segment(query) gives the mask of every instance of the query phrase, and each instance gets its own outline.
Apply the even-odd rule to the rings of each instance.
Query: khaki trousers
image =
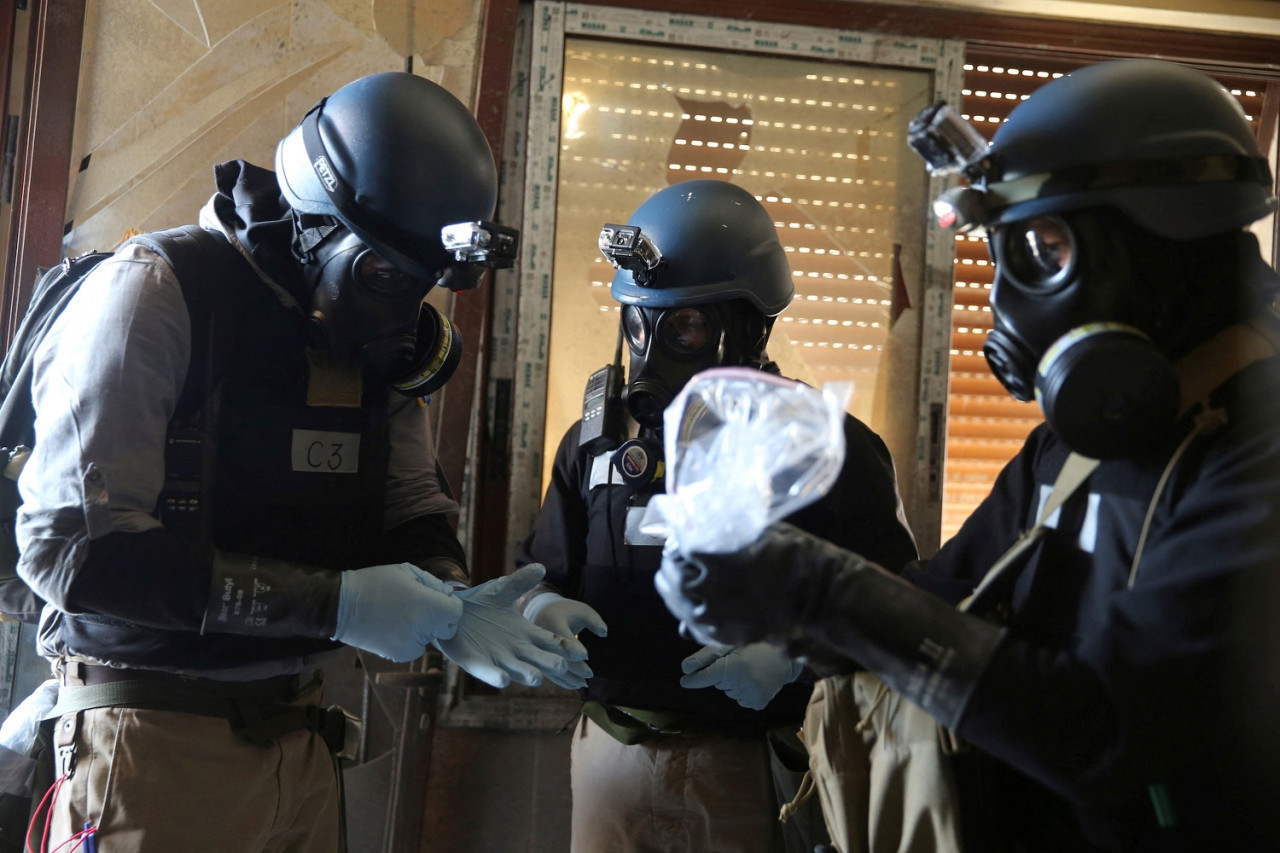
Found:
[[[769,750],[764,737],[749,739],[718,736],[663,736],[634,745],[623,745],[583,715],[576,730],[571,751],[572,815],[572,853],[772,853],[781,849],[781,833],[771,775]]]
[[[56,848],[89,823],[97,827],[97,848],[104,853],[174,853],[178,851],[234,853],[334,853],[339,849],[339,807],[336,777],[329,749],[321,738],[308,730],[289,733],[267,748],[252,745],[235,735],[225,719],[173,712],[109,707],[82,712],[74,773],[59,789],[53,802],[48,849]],[[298,701],[318,700],[318,694]]]

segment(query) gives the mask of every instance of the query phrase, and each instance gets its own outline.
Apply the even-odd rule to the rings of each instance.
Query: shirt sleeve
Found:
[[[908,564],[901,573],[904,578],[954,604],[958,603],[972,592],[987,571],[1034,520],[1031,513],[1037,502],[1038,485],[1035,472],[1043,456],[1048,427],[1041,425],[1032,431],[1021,450],[1002,469],[988,495],[966,520],[954,537],[947,541],[932,558]]]
[[[517,567],[536,562],[546,566],[545,588],[551,588],[569,597],[578,597],[582,570],[585,564],[588,520],[588,510],[582,491],[582,462],[585,455],[579,447],[580,423],[571,427],[562,438],[555,457],[551,479],[532,533],[519,547],[515,559]]]
[[[437,454],[428,406],[396,394],[391,403],[389,423],[391,445],[386,496],[385,528],[392,529],[419,517],[432,515],[457,516],[459,506],[449,492],[437,462]]]
[[[23,502],[17,516],[17,536],[22,555],[18,572],[44,599],[63,609],[69,608],[68,592],[86,563],[90,542],[114,533],[143,534],[163,528],[154,513],[163,484],[166,431],[185,379],[190,349],[190,321],[180,287],[172,271],[151,252],[139,246],[129,246],[91,271],[35,352],[32,390],[37,441],[18,483]],[[193,581],[190,571],[170,582],[184,585],[181,595],[207,596],[208,573]],[[101,612],[110,612],[111,604],[103,602]]]

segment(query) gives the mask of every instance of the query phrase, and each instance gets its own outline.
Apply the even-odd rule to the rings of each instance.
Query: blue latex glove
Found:
[[[444,582],[408,563],[375,566],[342,573],[336,626],[332,639],[366,650],[395,662],[405,662],[419,658],[434,639],[454,636],[464,611],[463,603]]]
[[[681,686],[688,688],[716,687],[744,707],[755,710],[764,709],[783,686],[796,680],[803,668],[801,664],[789,658],[783,648],[766,642],[759,642],[740,647],[707,646],[682,661],[682,670],[685,674],[680,681]]]
[[[565,598],[557,593],[549,591],[535,595],[524,607],[524,616],[536,625],[564,638],[576,638],[581,631],[588,630],[600,637],[607,637],[607,627],[601,616],[591,607],[584,602]]]
[[[548,591],[533,596],[525,605],[523,614],[530,622],[562,638],[575,640],[582,630],[589,630],[601,637],[607,636],[607,626],[595,610],[583,602],[565,598],[554,592]],[[570,666],[571,676],[581,677],[583,686],[592,673],[585,661],[571,661]],[[570,683],[552,678],[560,686],[570,687]]]
[[[444,655],[475,677],[495,687],[505,687],[512,681],[529,686],[539,685],[544,677],[565,688],[576,689],[583,687],[591,673],[585,662],[587,651],[577,639],[560,637],[533,624],[514,608],[516,601],[540,582],[546,570],[540,564],[530,564],[511,574],[456,593],[464,606],[456,632],[447,637],[439,637],[433,643]]]

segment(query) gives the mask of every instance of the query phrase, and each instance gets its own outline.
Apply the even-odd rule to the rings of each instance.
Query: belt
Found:
[[[181,691],[204,691],[211,695],[267,699],[290,701],[297,698],[304,689],[320,679],[319,670],[305,675],[293,674],[249,681],[227,681],[202,678],[155,670],[125,668],[66,661],[67,670],[63,683],[65,687],[92,686],[125,682],[139,682],[151,684],[168,684]]]
[[[661,737],[672,738],[693,738],[716,734],[722,735],[733,734],[722,727],[674,714],[605,704],[588,699],[582,706],[582,713],[617,740],[628,746]]]
[[[301,675],[289,675],[245,682],[221,681],[188,677],[159,671],[127,669],[74,662],[65,662],[57,703],[46,719],[95,708],[122,707],[193,714],[227,719],[236,734],[256,745],[267,746],[288,732],[306,729],[320,734],[335,754],[342,749],[347,716],[336,706],[327,709],[316,705],[292,704],[304,690],[321,681],[319,671],[304,685]]]

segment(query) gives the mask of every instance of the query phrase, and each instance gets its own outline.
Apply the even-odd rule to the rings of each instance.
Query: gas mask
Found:
[[[373,375],[384,379],[406,396],[421,397],[437,391],[452,374],[460,358],[462,342],[456,328],[432,306],[423,301],[434,283],[403,273],[363,243],[355,234],[341,227],[328,232],[304,254],[303,275],[310,290],[309,344],[315,348],[346,354]]]
[[[1124,60],[1085,67],[1040,88],[1002,123],[989,143],[953,109],[941,102],[922,111],[908,126],[908,142],[936,176],[959,175],[966,184],[948,189],[932,204],[939,226],[962,232],[985,230],[997,273],[990,299],[994,322],[983,351],[993,372],[1016,399],[1037,399],[1051,427],[1073,450],[1096,459],[1137,455],[1173,424],[1180,408],[1180,386],[1173,362],[1228,321],[1227,301],[1210,290],[1222,272],[1205,266],[1221,255],[1215,242],[1275,209],[1270,171],[1241,108],[1220,85],[1190,69],[1154,60]]]
[[[624,404],[631,415],[641,426],[650,429],[661,429],[663,421],[663,411],[692,376],[705,369],[721,364],[724,358],[724,324],[715,306],[697,307],[644,308],[635,305],[623,305],[621,327],[631,355],[628,382],[623,393]]]
[[[1179,405],[1179,381],[1170,361],[1149,336],[1157,324],[1158,304],[1142,278],[1151,271],[1138,248],[1144,244],[1137,228],[1116,214],[1100,211],[1081,211],[1070,214],[1038,216],[1001,225],[989,232],[989,244],[997,269],[990,300],[995,322],[982,350],[994,374],[1017,400],[1036,399],[1050,424],[1072,449],[1091,458],[1111,458],[1133,454],[1175,420]]]

